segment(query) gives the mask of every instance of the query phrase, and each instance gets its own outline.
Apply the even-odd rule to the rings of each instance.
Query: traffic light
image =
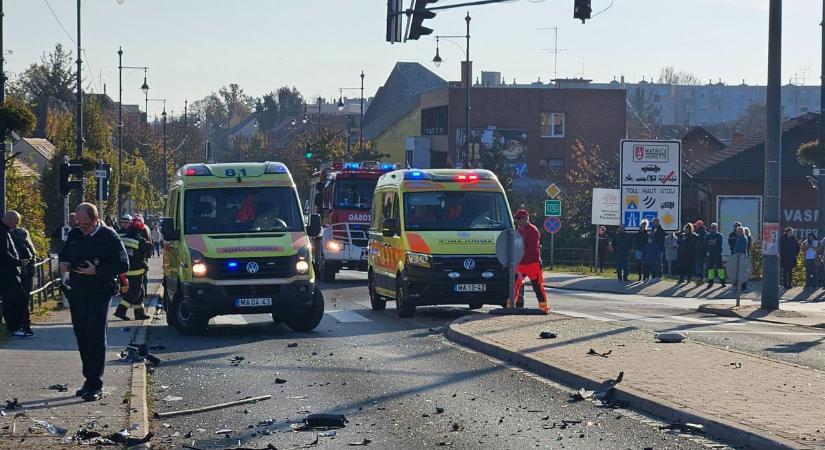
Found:
[[[109,187],[108,189],[109,180],[111,177],[111,165],[101,162],[96,165],[96,169],[95,174],[97,182],[97,198],[103,200],[108,200],[109,196]]]
[[[591,18],[592,7],[591,6],[591,0],[574,0],[574,18],[580,19],[584,24],[586,20]]]
[[[60,195],[65,196],[73,189],[76,189],[82,192],[83,186],[83,166],[79,162],[64,160],[60,166],[60,179],[59,183]],[[73,180],[69,179],[70,175],[74,175],[77,179]]]
[[[408,39],[413,40],[417,40],[423,35],[429,35],[434,31],[427,27],[422,26],[423,21],[426,19],[431,19],[435,17],[437,13],[427,10],[426,8],[428,4],[437,2],[437,0],[415,0],[414,6],[410,20],[411,21],[409,30]]]
[[[403,22],[402,14],[403,4],[403,0],[387,0],[387,22],[386,41],[391,43],[400,42],[402,41]]]
[[[313,153],[311,149],[307,149],[306,153],[305,154],[305,158],[308,159],[312,159],[313,157]]]

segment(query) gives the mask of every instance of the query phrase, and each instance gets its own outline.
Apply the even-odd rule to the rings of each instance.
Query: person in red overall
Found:
[[[547,295],[544,286],[543,274],[540,257],[540,233],[536,226],[529,222],[529,214],[527,210],[523,209],[519,209],[514,216],[517,226],[517,230],[523,239],[524,245],[524,254],[516,269],[514,297],[518,299],[516,307],[523,307],[523,296],[522,289],[525,276],[529,278],[537,297],[539,304],[539,309],[546,313],[550,311],[547,301]]]

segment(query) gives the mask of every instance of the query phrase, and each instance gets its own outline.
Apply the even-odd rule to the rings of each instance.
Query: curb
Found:
[[[697,308],[697,312],[699,312],[727,317],[733,317],[745,320],[775,324],[786,325],[791,325],[812,328],[825,329],[825,323],[815,324],[803,324],[785,321],[781,321],[776,319],[771,319],[751,317],[741,315],[736,312],[731,310],[710,305],[701,305]]]
[[[768,432],[757,429],[675,404],[632,389],[619,386],[615,388],[615,400],[629,403],[627,408],[647,413],[669,423],[695,423],[702,424],[709,435],[731,445],[763,450],[810,450],[811,447],[780,437]],[[446,337],[453,342],[497,359],[517,365],[538,375],[570,387],[574,386],[589,389],[597,389],[604,380],[593,379],[557,364],[553,365],[484,341],[456,330],[454,326],[471,319],[465,317],[452,322],[446,331]]]
[[[149,424],[147,394],[147,374],[145,361],[132,364],[132,377],[130,389],[129,406],[128,424],[138,423],[141,439],[149,432]],[[146,342],[148,331],[151,326],[154,319],[155,306],[146,307],[146,311],[150,318],[141,322],[132,339],[135,344],[141,344]],[[159,294],[163,287],[160,284],[153,295],[159,298]]]

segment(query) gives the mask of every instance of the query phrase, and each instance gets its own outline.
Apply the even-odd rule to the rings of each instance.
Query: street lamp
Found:
[[[319,96],[317,100],[317,105],[311,106],[304,102],[304,115],[301,121],[305,126],[309,122],[309,118],[307,112],[308,108],[313,108],[317,109],[318,113],[318,139],[319,143],[322,132],[322,119],[321,115],[322,111],[322,98]],[[297,122],[294,117],[291,122],[291,126],[295,126]]]
[[[437,43],[436,54],[432,61],[436,67],[439,67],[443,61],[439,53],[439,39],[444,38],[460,48],[462,47],[458,44],[448,39],[452,38],[466,38],[466,48],[461,48],[465,53],[465,104],[465,137],[464,154],[462,158],[460,147],[456,149],[456,163],[465,166],[469,166],[470,144],[470,112],[471,108],[470,103],[471,74],[470,61],[470,24],[471,18],[468,12],[465,18],[466,26],[466,36],[452,35],[442,35],[436,36]]]
[[[163,164],[161,181],[162,185],[162,192],[164,196],[166,196],[168,187],[167,179],[168,175],[168,166],[167,143],[167,115],[165,107],[166,99],[147,99],[147,106],[149,101],[156,102],[163,102],[163,109],[161,115],[163,137]],[[148,109],[147,111],[147,117],[148,115]]]
[[[338,111],[344,111],[343,97],[342,94],[343,90],[360,90],[360,110],[359,133],[359,159],[364,158],[363,152],[364,148],[363,143],[363,126],[364,104],[364,72],[362,71],[360,75],[361,81],[360,87],[347,87],[339,88],[340,95],[338,105]],[[350,134],[348,129],[348,157],[351,156],[349,144],[350,142]],[[348,127],[350,122],[348,114]]]
[[[119,63],[118,67],[119,71],[118,126],[118,177],[119,181],[118,192],[118,217],[121,217],[123,213],[123,200],[122,196],[123,174],[122,158],[123,148],[123,128],[122,113],[123,109],[122,96],[122,73],[123,69],[144,70],[144,80],[140,89],[148,96],[149,87],[146,78],[146,73],[149,67],[141,66],[122,66],[122,58],[123,52],[120,46],[118,50]]]

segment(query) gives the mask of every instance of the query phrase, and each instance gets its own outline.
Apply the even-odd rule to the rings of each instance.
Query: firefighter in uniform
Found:
[[[68,239],[59,256],[61,273],[69,273],[70,282],[65,294],[70,300],[70,309],[73,328],[81,358],[83,374],[85,381],[82,387],[75,393],[85,401],[96,401],[103,397],[102,389],[106,355],[107,319],[111,298],[118,288],[114,277],[129,270],[128,257],[116,233],[101,223],[96,206],[89,203],[82,203],[76,208],[78,226],[69,233]]]
[[[529,212],[525,209],[519,209],[514,215],[517,225],[517,230],[523,239],[524,243],[524,254],[516,269],[515,289],[513,297],[518,299],[515,306],[519,308],[523,307],[523,292],[522,290],[525,277],[530,279],[534,291],[537,297],[539,305],[539,309],[545,313],[548,313],[550,309],[547,302],[547,296],[544,286],[543,274],[540,257],[540,234],[537,228],[529,222]]]
[[[144,303],[145,293],[144,280],[147,268],[146,260],[151,252],[152,248],[150,243],[143,237],[140,227],[143,223],[139,216],[136,216],[124,234],[120,238],[129,258],[130,270],[125,273],[126,283],[121,277],[121,301],[114,312],[114,316],[123,320],[130,320],[126,314],[129,308],[134,308],[134,320],[144,320],[148,318],[144,311]]]

